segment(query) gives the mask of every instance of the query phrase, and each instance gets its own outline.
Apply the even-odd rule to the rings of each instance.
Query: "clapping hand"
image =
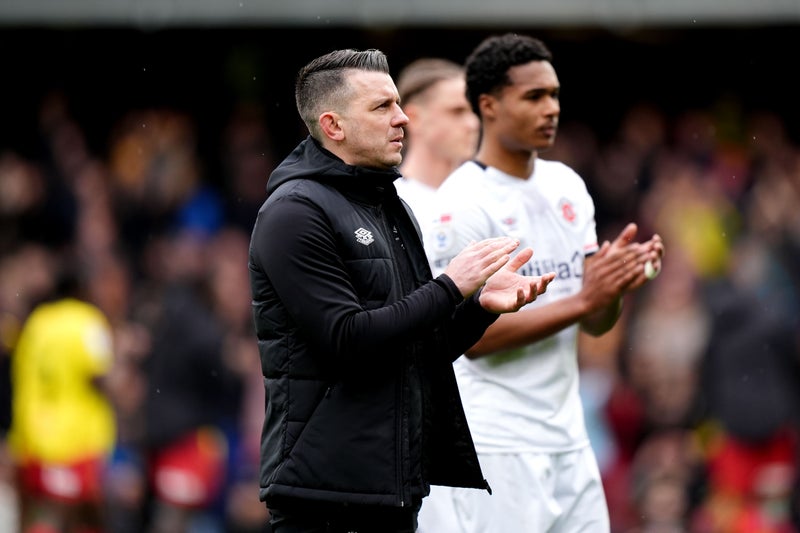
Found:
[[[532,249],[525,248],[512,258],[500,269],[488,279],[481,292],[479,298],[481,305],[488,311],[495,313],[504,313],[517,311],[524,305],[533,301],[541,294],[545,292],[549,284],[555,277],[555,273],[551,272],[541,276],[524,276],[517,272],[533,255]]]

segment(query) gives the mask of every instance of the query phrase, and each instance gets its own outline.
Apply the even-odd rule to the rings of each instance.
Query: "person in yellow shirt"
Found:
[[[22,532],[98,532],[103,530],[101,487],[104,468],[115,442],[116,428],[113,406],[101,387],[102,377],[109,371],[113,360],[111,328],[105,315],[97,306],[79,298],[77,276],[67,273],[59,285],[55,298],[36,306],[25,321],[11,358],[12,400],[12,418],[8,442],[17,467],[21,503]]]

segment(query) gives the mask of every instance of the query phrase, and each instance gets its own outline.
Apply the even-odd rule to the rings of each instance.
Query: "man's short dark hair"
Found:
[[[508,33],[501,35],[491,36],[483,40],[468,57],[466,61],[467,97],[474,112],[480,116],[479,99],[481,94],[494,94],[502,88],[512,84],[507,72],[513,67],[535,61],[552,61],[552,54],[546,45],[540,40],[529,36],[512,33]]]
[[[345,77],[345,72],[350,69],[389,73],[388,59],[382,51],[375,49],[361,51],[350,49],[336,50],[312,60],[298,72],[295,85],[295,98],[298,112],[312,135],[318,138],[318,129],[317,118],[324,112],[330,109],[335,102],[340,102],[349,95],[349,89]]]

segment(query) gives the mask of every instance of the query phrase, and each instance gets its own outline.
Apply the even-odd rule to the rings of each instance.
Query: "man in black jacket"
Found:
[[[513,312],[543,293],[555,274],[530,277],[515,272],[532,256],[529,248],[510,258],[519,241],[508,237],[470,244],[436,280],[431,277],[416,221],[394,191],[407,116],[403,113],[385,55],[377,50],[337,50],[312,61],[299,72],[296,83],[296,106],[310,133],[272,173],[267,184],[267,199],[259,212],[251,238],[249,265],[255,323],[266,390],[266,409],[261,448],[260,497],[271,510],[271,526],[276,533],[323,532],[414,532],[419,508],[432,483],[490,490],[479,467],[450,363],[474,343],[501,312]]]

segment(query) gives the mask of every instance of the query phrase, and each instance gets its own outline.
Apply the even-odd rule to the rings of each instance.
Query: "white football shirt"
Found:
[[[394,184],[398,194],[409,206],[422,227],[425,227],[431,223],[430,219],[438,214],[435,210],[434,212],[436,189],[416,180],[402,177],[395,180]]]
[[[584,257],[598,249],[593,202],[581,177],[564,163],[537,159],[533,173],[527,180],[512,176],[491,167],[484,168],[472,161],[463,164],[451,174],[431,201],[438,215],[432,220],[420,217],[428,256],[435,276],[440,274],[452,258],[470,242],[504,235],[520,238],[520,249],[531,246],[534,256],[519,272],[529,275],[540,275],[554,270],[556,277],[545,293],[528,306],[540,306],[578,292],[581,288]],[[523,348],[501,352],[473,360],[462,356],[454,364],[459,386],[475,444],[479,453],[557,452],[577,449],[589,445],[578,386],[577,339],[578,326],[574,325],[553,336]]]

